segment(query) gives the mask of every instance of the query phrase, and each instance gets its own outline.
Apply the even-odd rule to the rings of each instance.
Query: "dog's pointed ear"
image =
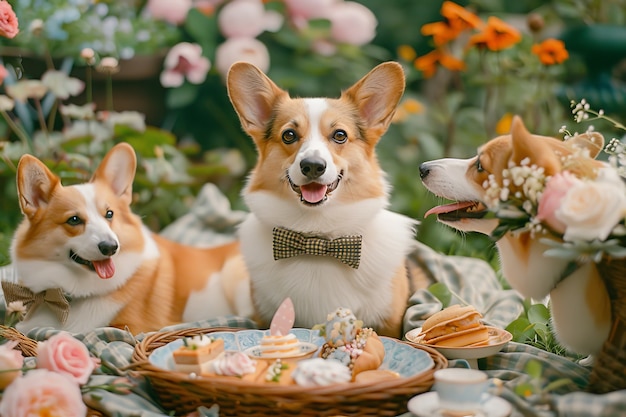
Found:
[[[127,143],[120,143],[116,145],[107,153],[92,177],[91,182],[101,181],[109,185],[112,191],[126,203],[130,205],[132,201],[132,187],[136,171],[137,161],[133,147]]]
[[[34,156],[26,154],[19,159],[17,170],[17,182],[18,196],[21,212],[29,218],[33,217],[39,209],[45,207],[49,202],[56,187],[61,185],[58,177],[50,171],[47,166]]]
[[[405,76],[402,66],[396,62],[387,62],[379,65],[373,69],[350,88],[343,92],[342,96],[354,102],[358,107],[360,115],[367,125],[367,128],[376,132],[378,136],[382,136],[388,128],[405,88]]]
[[[556,154],[546,141],[555,139],[534,135],[529,132],[522,121],[521,117],[514,115],[511,127],[512,149],[512,160],[518,164],[523,160],[527,158],[534,164],[543,167],[547,175],[552,175],[560,170],[561,165],[560,156]]]
[[[578,134],[568,139],[564,142],[570,147],[574,149],[580,149],[587,152],[591,158],[595,159],[598,155],[604,148],[605,141],[603,135],[597,132],[584,132],[586,133]]]
[[[281,97],[288,96],[287,92],[281,89],[257,67],[249,63],[243,62],[237,62],[232,65],[227,76],[227,89],[230,100],[241,122],[243,129],[254,138],[261,137],[265,132],[272,116],[272,110],[277,100]]]

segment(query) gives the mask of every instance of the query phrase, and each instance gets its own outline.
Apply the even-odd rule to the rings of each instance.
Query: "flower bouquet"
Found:
[[[519,164],[509,165],[503,172],[503,181],[496,181],[492,175],[485,183],[488,199],[485,203],[499,223],[491,235],[498,240],[507,233],[529,233],[531,238],[537,239],[547,247],[544,256],[565,259],[566,265],[556,285],[587,264],[594,263],[606,287],[610,299],[611,323],[609,335],[595,361],[590,379],[589,390],[600,393],[626,388],[626,146],[615,137],[604,147],[604,137],[591,129],[580,135],[572,134],[562,127],[560,132],[565,134],[565,140],[586,140],[599,149],[591,153],[588,146],[580,148],[580,154],[563,157],[563,170],[553,175],[547,175],[543,169],[523,159]],[[616,128],[626,130],[624,126],[599,111],[592,110],[586,100],[571,103],[576,122],[604,119],[612,123]]]

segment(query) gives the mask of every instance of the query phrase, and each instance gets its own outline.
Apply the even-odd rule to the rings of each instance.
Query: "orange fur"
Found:
[[[73,331],[90,330],[88,325],[127,327],[134,333],[154,331],[166,326],[186,321],[184,314],[195,314],[196,319],[207,318],[217,315],[236,314],[241,290],[248,291],[247,272],[239,251],[239,242],[234,242],[206,248],[199,248],[179,244],[147,231],[140,218],[131,211],[132,185],[136,163],[135,153],[130,145],[122,143],[115,146],[105,157],[88,184],[65,187],[47,167],[33,156],[23,155],[18,166],[18,185],[21,208],[25,216],[16,233],[11,253],[22,284],[36,292],[58,287],[72,297],[72,302],[81,302],[80,311],[71,311],[67,329]],[[195,306],[191,313],[186,313],[190,296],[203,290],[212,279],[219,280],[211,296],[231,307],[227,311],[211,310],[212,306]],[[109,278],[100,278],[86,266],[75,262],[69,257],[70,250],[89,261],[98,262],[112,262],[116,274]],[[119,248],[113,255],[100,254],[95,248],[105,236],[118,242]],[[24,326],[48,325],[64,328],[61,323],[50,322],[51,318],[44,315],[32,323],[24,322]],[[69,222],[69,218],[78,218],[81,222]],[[91,258],[80,253],[90,253]],[[48,267],[50,278],[45,274]]]

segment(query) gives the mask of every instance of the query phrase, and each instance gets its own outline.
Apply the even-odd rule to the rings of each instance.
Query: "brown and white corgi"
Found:
[[[85,332],[101,326],[127,327],[133,333],[154,331],[168,325],[230,314],[252,315],[247,273],[236,242],[208,248],[184,246],[165,239],[149,231],[131,210],[132,188],[137,163],[134,150],[130,145],[122,143],[113,147],[104,158],[89,183],[66,186],[38,159],[30,155],[23,155],[18,164],[17,181],[19,202],[24,218],[17,230],[11,248],[12,262],[16,270],[19,284],[38,296],[52,289],[60,289],[71,305],[66,320],[61,321],[45,302],[38,305],[17,327],[21,332],[37,327],[51,327],[74,332]]]
[[[378,161],[375,147],[387,129],[404,90],[404,71],[398,63],[388,62],[376,67],[337,98],[293,98],[254,66],[246,63],[235,63],[230,69],[227,80],[229,96],[243,126],[256,145],[258,158],[243,192],[243,197],[251,213],[240,227],[241,250],[251,275],[252,296],[259,322],[267,324],[282,301],[290,296],[295,307],[296,326],[309,328],[326,320],[326,315],[341,306],[350,309],[357,317],[380,333],[397,337],[401,336],[402,321],[409,295],[409,284],[404,258],[415,246],[415,220],[387,210],[390,187]],[[320,254],[300,254],[282,240],[298,240],[303,246],[338,245],[332,251],[349,251],[361,245],[355,264]],[[286,258],[276,254],[283,249],[294,256]],[[330,242],[338,238],[346,238],[346,243]],[[294,231],[296,237],[284,237]]]
[[[602,148],[603,138],[598,134],[586,134],[566,141],[529,133],[519,117],[514,117],[510,134],[496,137],[479,148],[477,156],[467,159],[455,159],[449,158],[425,162],[419,168],[422,181],[426,188],[436,195],[457,202],[432,208],[425,215],[437,214],[439,221],[461,231],[482,233],[490,236],[497,224],[497,219],[483,218],[487,211],[485,182],[491,174],[498,184],[502,184],[502,172],[512,162],[518,165],[526,158],[530,163],[543,168],[546,176],[551,176],[563,170],[563,161],[567,158],[569,168],[577,167],[581,172],[601,168],[603,163],[594,159]],[[547,245],[532,237],[530,233],[508,233],[496,242],[499,253],[503,275],[514,289],[526,297],[542,301],[549,293],[552,318],[557,340],[572,351],[581,354],[593,354],[599,352],[608,335],[611,320],[610,303],[606,289],[593,263],[586,264],[562,280],[568,261],[544,255]],[[588,152],[588,156],[583,156],[579,150],[583,146]],[[579,158],[574,164],[570,158]]]

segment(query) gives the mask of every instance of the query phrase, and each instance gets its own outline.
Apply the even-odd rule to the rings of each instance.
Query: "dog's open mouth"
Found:
[[[476,219],[483,218],[488,212],[487,208],[483,203],[475,201],[466,201],[464,202],[458,202],[434,207],[427,211],[423,217],[426,217],[432,214],[436,214],[439,220],[446,221],[457,221],[466,218],[472,218]]]
[[[321,204],[327,200],[329,195],[337,188],[343,176],[343,170],[338,175],[335,181],[329,184],[322,184],[315,182],[313,182],[299,186],[293,183],[288,174],[287,177],[292,190],[300,196],[300,201],[307,205],[314,206]]]
[[[115,273],[115,266],[111,258],[107,258],[102,260],[98,260],[90,261],[83,258],[79,256],[71,249],[68,257],[78,264],[86,266],[89,269],[95,272],[102,279],[107,279],[112,277]]]

